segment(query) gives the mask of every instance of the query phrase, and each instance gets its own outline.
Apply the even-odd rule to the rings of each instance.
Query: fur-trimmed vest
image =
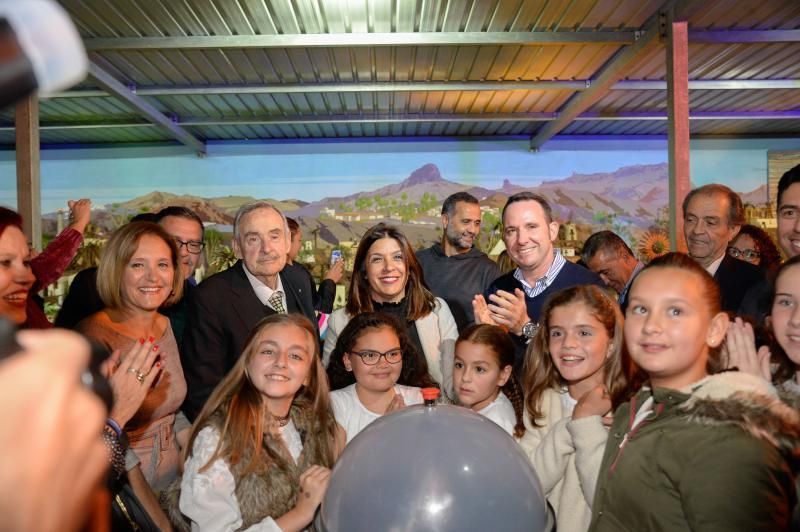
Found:
[[[261,451],[267,464],[263,471],[242,475],[250,460],[251,454],[248,450],[235,466],[228,465],[236,483],[235,494],[238,503],[242,521],[241,529],[246,529],[268,517],[276,518],[286,513],[294,507],[299,489],[299,475],[312,465],[321,465],[329,468],[333,465],[324,451],[324,442],[329,438],[313,420],[313,410],[292,405],[291,410],[291,418],[300,435],[304,447],[296,465],[293,460],[281,437],[270,433],[265,434]],[[189,524],[179,509],[180,477],[171,487],[164,503],[173,524],[180,530],[190,530]],[[224,421],[224,413],[220,409],[209,418],[208,424],[213,427],[221,434]]]

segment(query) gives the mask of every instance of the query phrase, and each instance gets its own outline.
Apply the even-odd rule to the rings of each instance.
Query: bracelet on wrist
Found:
[[[121,436],[122,432],[122,428],[120,426],[116,421],[109,417],[109,418],[106,419],[106,426],[112,429],[115,433],[117,437]]]

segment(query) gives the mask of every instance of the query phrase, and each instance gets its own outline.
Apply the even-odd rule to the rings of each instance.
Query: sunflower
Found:
[[[659,256],[666,254],[670,251],[670,245],[668,236],[664,232],[658,231],[647,231],[642,237],[638,247],[638,251],[644,262],[648,262]]]

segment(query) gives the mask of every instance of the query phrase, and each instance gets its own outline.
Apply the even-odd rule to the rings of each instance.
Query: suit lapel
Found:
[[[289,265],[279,273],[284,290],[287,303],[287,308],[288,312],[300,313],[308,316],[314,316],[313,308],[308,307],[307,302],[311,302],[312,298],[310,293],[306,293],[311,287],[306,283],[291,273]]]
[[[272,309],[262,304],[256,295],[251,285],[244,272],[244,266],[241,260],[232,267],[235,272],[231,279],[231,295],[234,299],[232,306],[234,310],[238,315],[243,325],[249,331],[259,321],[264,317],[275,313]]]

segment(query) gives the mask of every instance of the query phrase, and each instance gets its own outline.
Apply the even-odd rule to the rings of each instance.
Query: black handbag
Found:
[[[159,528],[154,523],[134,492],[128,480],[127,475],[123,475],[113,482],[111,491],[112,497],[111,528],[112,532],[158,532]]]

